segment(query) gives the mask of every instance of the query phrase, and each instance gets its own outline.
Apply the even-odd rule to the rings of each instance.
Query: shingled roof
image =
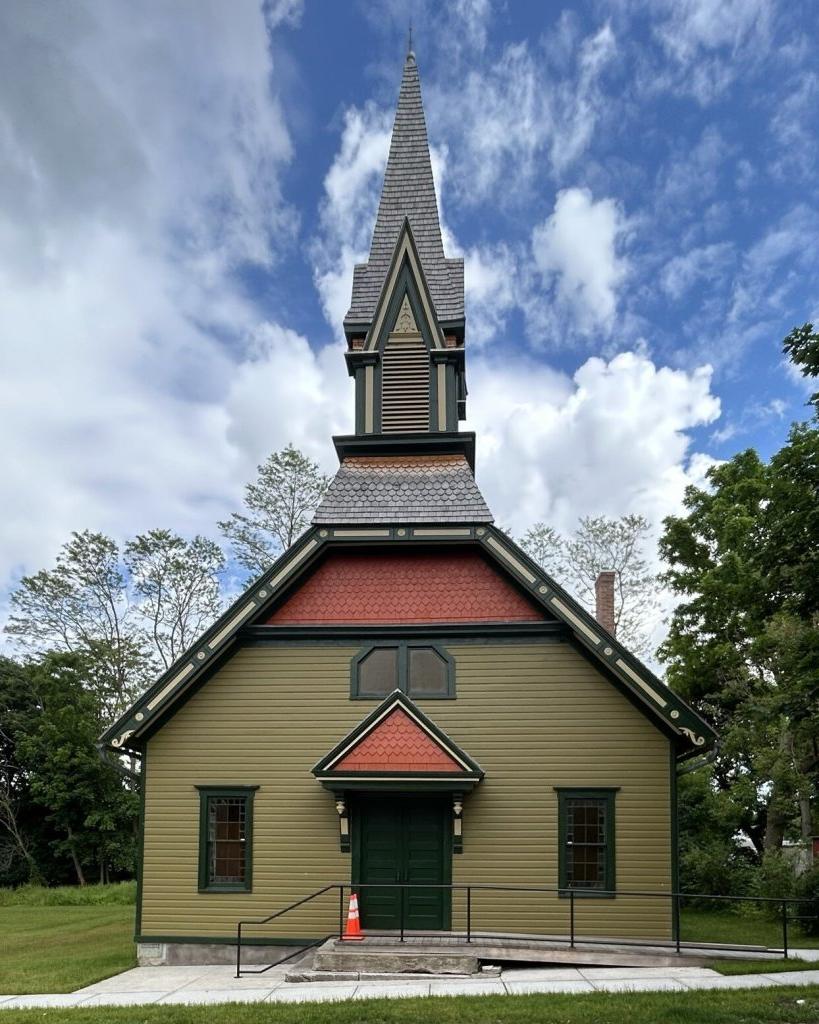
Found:
[[[466,459],[460,455],[409,455],[405,456],[357,456],[345,458],[312,519],[314,524],[423,523],[492,523],[494,518],[478,488]]]
[[[447,259],[444,253],[417,65],[414,54],[410,52],[406,58],[383,187],[368,262],[355,266],[351,305],[345,319],[345,325],[368,323],[372,320],[404,220],[409,219],[438,321],[456,321],[464,319],[464,276],[462,259]]]

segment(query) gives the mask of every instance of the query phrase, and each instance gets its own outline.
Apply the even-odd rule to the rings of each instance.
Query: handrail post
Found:
[[[236,965],[236,977],[237,979],[241,977],[241,942],[242,922],[240,921],[237,925],[237,942]]]
[[[404,908],[405,901],[405,886],[402,882],[400,890],[400,942],[404,944],[405,919],[404,921],[405,907]]]
[[[339,941],[342,940],[344,928],[344,884],[339,885]]]
[[[674,893],[674,928],[676,953],[679,955],[681,951],[681,898],[679,893]]]
[[[788,959],[788,926],[787,899],[782,899],[782,916],[783,938],[783,955],[784,959]]]
[[[467,943],[471,943],[471,886],[467,886],[466,894],[467,895],[466,917],[467,929]]]
[[[570,887],[569,891],[570,901],[570,948],[574,949],[575,945],[575,912],[574,889]]]

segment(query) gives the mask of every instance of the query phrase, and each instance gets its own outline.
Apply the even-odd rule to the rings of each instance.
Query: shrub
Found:
[[[819,861],[798,879],[797,886],[797,894],[804,902],[799,904],[798,911],[801,930],[809,935],[819,935]]]

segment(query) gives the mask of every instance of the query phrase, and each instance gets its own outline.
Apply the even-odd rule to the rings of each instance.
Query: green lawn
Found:
[[[69,992],[135,966],[135,949],[133,941],[134,907],[127,905],[98,904],[83,906],[50,905],[46,906],[26,905],[0,906],[0,994]],[[0,1024],[4,1024],[5,1018],[0,1017]]]
[[[43,1020],[79,1024],[814,1024],[819,1018],[819,991],[788,986],[776,989],[742,990],[733,992],[553,995],[417,998],[357,1001],[329,1004],[223,1004],[219,1006],[187,1007],[181,1006],[36,1010],[0,1010],[0,1021],[10,1024],[42,1024]]]
[[[790,958],[770,961],[752,960],[715,960],[709,963],[709,967],[724,975],[751,974],[771,974],[792,971],[819,970],[819,962]]]
[[[780,922],[772,918],[756,913],[705,910],[697,908],[683,908],[681,916],[681,936],[683,941],[765,946],[782,948],[782,927]],[[789,948],[819,948],[819,936],[805,936],[798,927],[792,924],[788,929]]]

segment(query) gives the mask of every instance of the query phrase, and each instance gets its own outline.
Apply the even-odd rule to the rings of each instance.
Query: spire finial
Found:
[[[415,55],[413,49],[413,35],[412,20],[410,16],[409,21],[407,51],[407,59],[414,59]]]

